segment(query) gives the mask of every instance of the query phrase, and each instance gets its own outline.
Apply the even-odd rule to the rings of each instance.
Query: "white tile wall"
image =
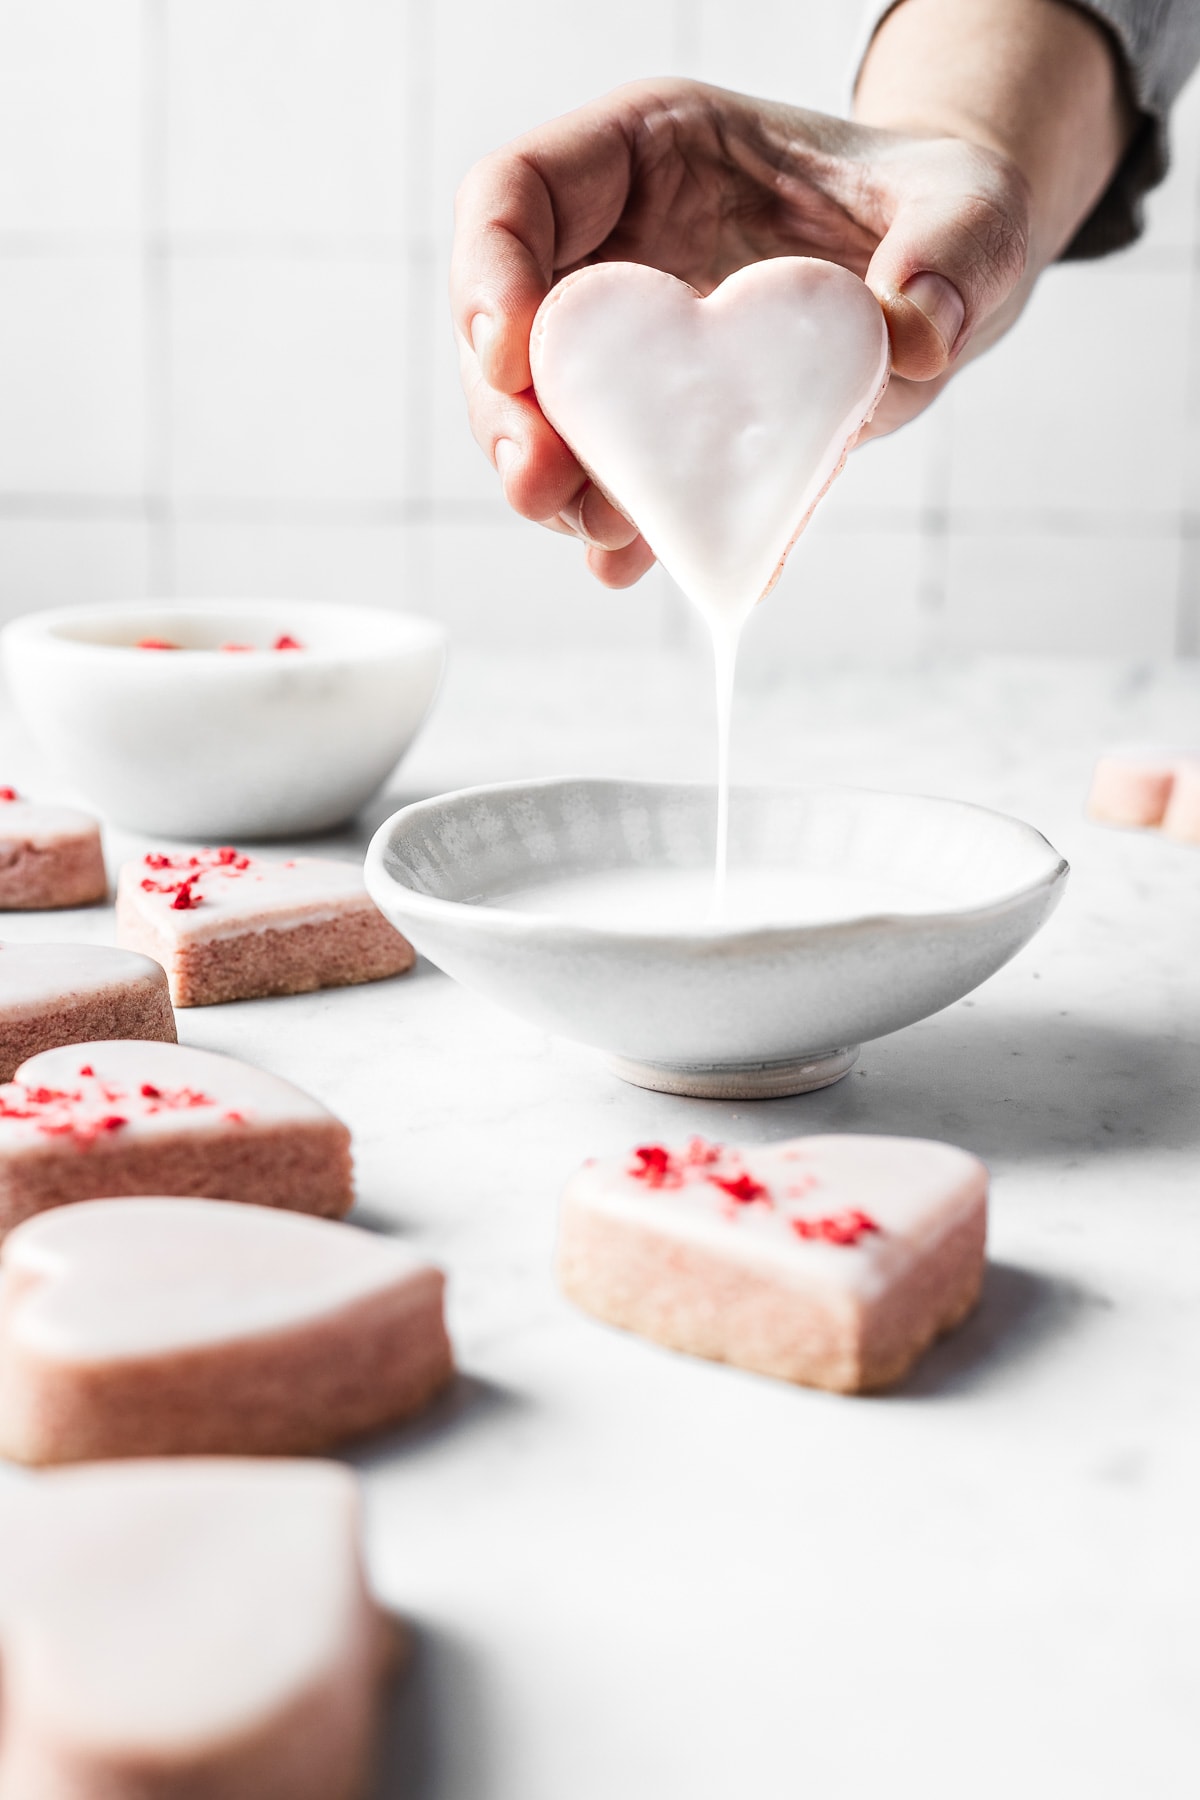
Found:
[[[407,142],[405,108],[397,102],[409,77],[406,6],[386,0],[167,0],[167,167],[170,227],[183,233],[324,233],[338,239],[360,233],[403,237]]]
[[[511,519],[466,426],[444,300],[452,191],[474,157],[518,131],[633,76],[680,72],[821,108],[843,104],[859,7],[810,0],[617,0],[591,11],[534,0],[0,0],[0,612],[156,587],[181,592],[343,594],[440,613],[460,637],[495,643],[692,643],[682,604],[659,576],[628,595],[603,592],[587,579],[576,547]],[[857,452],[746,641],[747,664],[764,676],[798,658],[868,654],[904,659],[944,645],[1200,655],[1200,83],[1193,81],[1175,121],[1176,161],[1141,247],[1108,263],[1053,271],[1011,341],[965,374],[929,415],[893,439]]]
[[[65,247],[50,254],[0,256],[0,495],[137,497],[146,482],[146,406],[142,262],[134,251],[90,251]]]
[[[0,8],[0,232],[137,233],[142,223],[144,95],[141,0],[4,0]]]
[[[174,492],[182,498],[386,502],[403,498],[405,473],[405,364],[407,287],[403,261],[358,256],[186,255],[175,257],[171,277],[170,341],[170,471]]]

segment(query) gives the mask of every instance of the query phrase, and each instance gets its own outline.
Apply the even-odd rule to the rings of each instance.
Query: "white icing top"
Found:
[[[373,909],[358,863],[304,857],[283,861],[250,857],[232,850],[159,853],[121,867],[118,880],[118,904],[121,909],[134,908],[154,930],[181,942],[195,943],[257,930],[284,929],[296,925],[319,922],[342,913]],[[173,904],[185,884],[192,904],[183,909]]]
[[[334,1673],[362,1631],[364,1610],[356,1487],[351,1473],[331,1463],[213,1458],[102,1464],[24,1478],[0,1491],[0,1618],[7,1705],[36,1719],[38,1731],[96,1751],[128,1749],[177,1754],[252,1729]]]
[[[742,618],[773,583],[787,552],[881,396],[890,370],[889,340],[881,307],[862,281],[834,263],[787,256],[750,265],[729,276],[707,299],[671,275],[640,265],[610,262],[579,269],[554,287],[535,316],[530,348],[534,385],[542,409],[585,466],[639,529],[684,592],[709,618]]]
[[[132,1137],[168,1137],[184,1132],[230,1132],[258,1126],[329,1120],[332,1116],[323,1105],[285,1080],[228,1056],[174,1044],[135,1039],[71,1045],[47,1050],[25,1061],[11,1083],[0,1085],[0,1148],[62,1147],[70,1142],[87,1152],[107,1142],[126,1145]]]
[[[166,976],[160,965],[150,958],[131,951],[88,944],[0,942],[0,1014],[7,1018],[40,1014],[70,1001],[116,987],[165,986]]]
[[[12,843],[29,844],[36,848],[47,848],[82,837],[99,838],[99,823],[92,815],[71,807],[18,800],[0,800],[0,846]]]
[[[987,1197],[988,1170],[977,1158],[958,1148],[930,1140],[864,1135],[800,1137],[772,1146],[728,1150],[693,1140],[693,1147],[672,1153],[666,1170],[651,1168],[648,1178],[630,1172],[642,1166],[638,1153],[585,1165],[571,1180],[565,1198],[598,1213],[693,1243],[762,1270],[801,1289],[838,1290],[871,1300]]]
[[[57,1208],[18,1225],[0,1248],[0,1316],[7,1333],[39,1354],[74,1362],[156,1354],[292,1329],[390,1289],[405,1289],[415,1309],[441,1277],[406,1245],[350,1226],[279,1210],[215,1200],[153,1197],[98,1200]]]
[[[1100,764],[1115,763],[1154,772],[1169,773],[1178,765],[1200,759],[1200,749],[1191,749],[1154,744],[1125,743],[1105,748],[1099,759]]]

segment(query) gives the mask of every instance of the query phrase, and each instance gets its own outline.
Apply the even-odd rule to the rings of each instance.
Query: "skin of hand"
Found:
[[[835,260],[864,278],[883,306],[892,343],[893,377],[867,436],[893,430],[927,406],[965,359],[992,344],[1017,317],[1042,269],[1057,256],[1104,192],[1135,123],[1118,60],[1102,26],[1060,0],[904,0],[882,22],[860,72],[854,123],[676,78],[633,83],[521,137],[477,164],[458,190],[451,301],[472,431],[500,474],[506,498],[518,514],[585,540],[590,571],[608,587],[631,586],[654,562],[649,546],[588,477],[540,412],[531,385],[528,344],[535,311],[555,281],[589,262],[618,259],[654,265],[706,293],[749,262],[784,254]]]

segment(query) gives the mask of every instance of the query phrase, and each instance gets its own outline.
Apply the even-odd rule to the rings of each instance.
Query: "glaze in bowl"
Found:
[[[436,695],[445,659],[446,633],[426,618],[359,606],[278,600],[107,603],[28,615],[5,627],[0,642],[9,689],[32,736],[73,787],[111,821],[146,832],[207,839],[293,836],[327,829],[349,818],[386,779],[415,736]],[[137,649],[143,639],[167,640],[178,650]],[[299,639],[302,650],[270,648],[283,635]],[[229,643],[254,647],[243,651],[222,650]]]
[[[928,910],[857,917],[826,924],[689,924],[668,931],[596,926],[504,906],[505,896],[548,880],[626,868],[703,869],[713,864],[714,805],[710,786],[630,780],[550,779],[467,789],[405,807],[379,828],[368,851],[365,880],[375,902],[428,958],[449,974],[548,1031],[601,1049],[621,1077],[663,1091],[709,1097],[770,1097],[827,1085],[850,1070],[860,1045],[932,1014],[969,992],[1006,963],[1044,923],[1060,898],[1068,865],[1036,829],[1007,816],[959,801],[848,788],[734,790],[731,812],[731,867],[768,866],[911,884],[935,897]]]

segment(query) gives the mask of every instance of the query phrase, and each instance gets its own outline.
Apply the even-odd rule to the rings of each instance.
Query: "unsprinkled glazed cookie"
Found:
[[[398,1632],[368,1592],[362,1564],[358,1494],[352,1474],[330,1463],[179,1459],[102,1465],[31,1476],[0,1491],[0,1649],[5,1673],[0,1708],[0,1793],[4,1800],[360,1800],[368,1789],[387,1678],[399,1650]]]
[[[153,853],[120,869],[117,903],[118,942],[155,958],[166,968],[176,1006],[195,1006],[372,981],[406,972],[416,959],[411,945],[380,913],[366,892],[358,865],[319,858],[272,860],[246,856],[231,846],[194,852]]]
[[[1196,782],[1200,786],[1200,758],[1191,752],[1160,748],[1126,747],[1107,752],[1097,762],[1087,803],[1088,816],[1099,824],[1125,824],[1129,826],[1161,826],[1175,837],[1189,837],[1189,830],[1167,823],[1173,814],[1179,822],[1190,813],[1186,795]],[[1174,793],[1182,780],[1184,795],[1177,809]],[[1200,840],[1200,828],[1196,828],[1195,838]]]
[[[89,905],[106,899],[108,886],[98,823],[91,815],[73,808],[24,801],[12,786],[0,786],[0,910],[41,910]]]
[[[176,1027],[166,976],[160,965],[147,957],[107,946],[51,943],[0,943],[0,1082],[10,1081],[21,1063],[41,1051],[66,1044],[126,1037],[176,1042]]]
[[[628,1158],[586,1164],[566,1187],[561,1218],[558,1271],[565,1294],[590,1313],[673,1348],[808,1385],[846,1392],[878,1389],[900,1380],[931,1341],[958,1323],[976,1302],[984,1269],[988,1175],[983,1163],[962,1150],[933,1141],[875,1136],[816,1136],[740,1151],[693,1140],[683,1151],[644,1145]]]
[[[1200,755],[1184,756],[1177,764],[1170,797],[1162,821],[1162,828],[1165,834],[1182,842],[1200,845]]]
[[[399,1422],[422,1408],[453,1376],[452,1353],[443,1318],[444,1276],[400,1243],[345,1225],[246,1204],[158,1197],[100,1200],[56,1209],[15,1229],[0,1250],[0,1455],[31,1464],[182,1454],[292,1454],[314,1450]]]
[[[22,1064],[14,1081],[0,1086],[0,1236],[33,1214],[74,1201],[143,1194],[217,1197],[339,1218],[353,1204],[350,1133],[322,1104],[284,1080],[227,1056],[172,1044],[128,1040],[69,1046],[45,1052]]]

